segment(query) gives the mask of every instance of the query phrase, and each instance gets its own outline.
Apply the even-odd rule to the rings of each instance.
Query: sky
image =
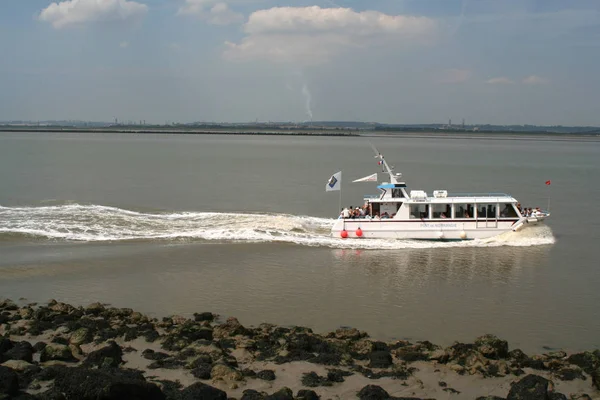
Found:
[[[355,121],[406,124],[460,122],[464,118],[467,124],[520,124],[600,126],[600,1],[594,0],[112,0],[0,0],[0,120],[32,120],[144,121],[155,123],[178,122]]]

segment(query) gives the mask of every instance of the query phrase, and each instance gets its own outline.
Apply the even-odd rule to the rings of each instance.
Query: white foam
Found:
[[[330,232],[335,220],[313,217],[281,214],[194,212],[162,213],[146,213],[99,205],[68,204],[42,207],[0,207],[0,233],[11,234],[22,234],[45,238],[75,241],[176,240],[198,240],[244,242],[277,242],[345,249],[392,249],[446,247],[473,247],[528,246],[550,244],[554,243],[552,232],[547,226],[529,227],[518,232],[509,232],[490,239],[459,242],[436,242],[405,240],[367,239],[344,239],[332,237]]]

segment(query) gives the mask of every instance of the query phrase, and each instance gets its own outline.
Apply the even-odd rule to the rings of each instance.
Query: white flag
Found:
[[[359,179],[352,181],[355,182],[377,182],[378,180],[377,172],[373,174]]]
[[[326,191],[337,191],[341,190],[341,181],[342,171],[340,171],[331,176],[331,177],[327,183],[326,186]]]

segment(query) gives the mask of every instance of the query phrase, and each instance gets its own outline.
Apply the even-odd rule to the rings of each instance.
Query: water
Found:
[[[45,301],[51,298],[78,304],[100,301],[137,309],[157,316],[209,311],[236,316],[248,326],[264,322],[306,325],[319,332],[352,325],[382,339],[402,338],[427,339],[444,345],[456,340],[469,341],[486,332],[494,333],[531,352],[551,346],[575,350],[598,347],[600,283],[594,246],[599,238],[600,219],[595,214],[600,169],[599,142],[593,141],[451,139],[428,137],[370,139],[404,175],[411,189],[446,189],[452,192],[508,192],[527,206],[546,206],[550,197],[552,215],[547,225],[480,241],[449,243],[374,240],[346,241],[328,235],[339,207],[339,193],[324,193],[325,182],[333,173],[343,169],[343,206],[361,204],[362,195],[375,192],[373,184],[349,182],[379,169],[365,138],[92,134],[86,133],[0,133],[0,297]]]

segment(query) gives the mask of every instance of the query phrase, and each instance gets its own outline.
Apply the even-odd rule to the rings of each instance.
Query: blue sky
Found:
[[[73,0],[58,2],[43,0],[1,0],[0,7],[0,120],[75,119],[105,121],[114,119],[163,123],[167,121],[256,121],[353,120],[392,123],[424,123],[466,119],[467,123],[570,125],[600,125],[600,0],[311,0],[285,1],[259,0]]]

